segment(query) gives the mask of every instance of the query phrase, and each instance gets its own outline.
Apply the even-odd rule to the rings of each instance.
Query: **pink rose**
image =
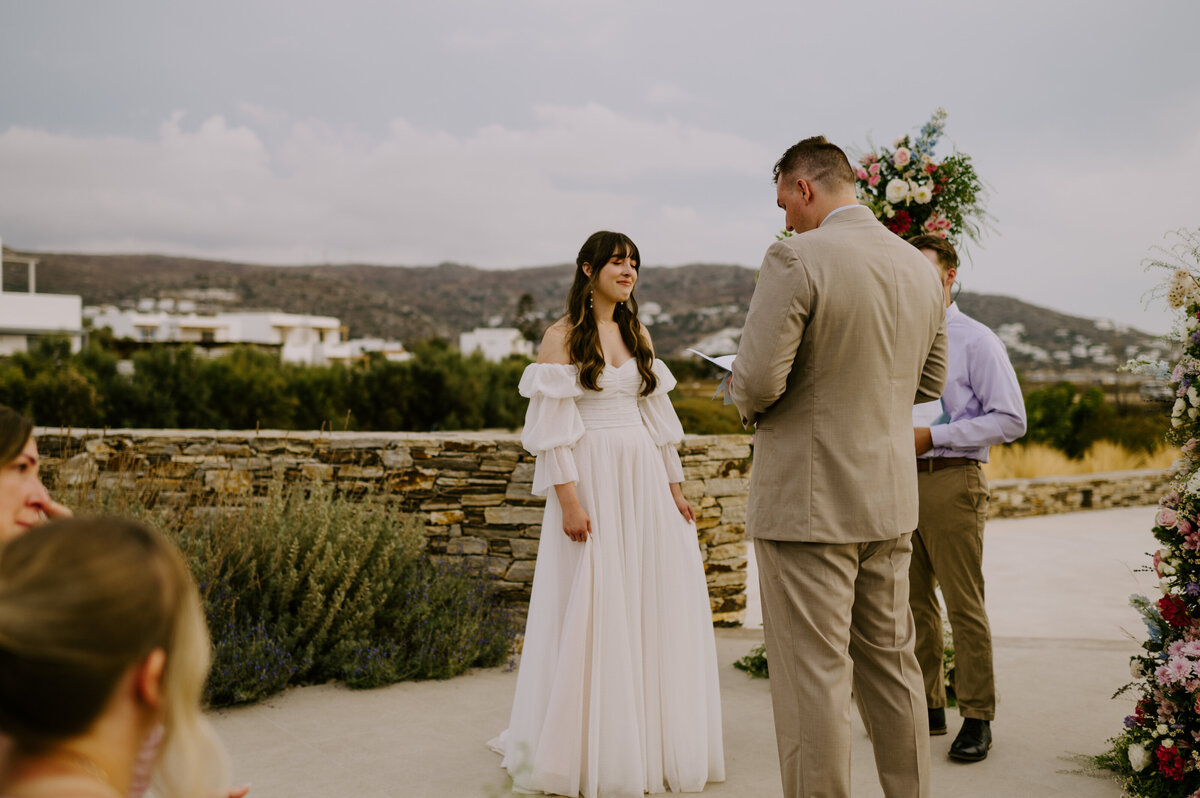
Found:
[[[879,163],[875,162],[872,162],[869,167],[869,173],[873,175],[879,175],[881,167]]]
[[[950,220],[943,217],[938,220],[938,226],[944,229],[950,228],[951,224]]]
[[[868,172],[864,169],[860,168],[856,170],[856,178],[859,180],[866,180],[868,177]]]
[[[876,186],[881,180],[881,176],[878,174],[873,174],[868,180],[868,186],[872,187]]]
[[[1176,528],[1178,519],[1176,513],[1172,508],[1162,507],[1158,512],[1155,521],[1157,525],[1166,528]]]
[[[948,232],[945,230],[941,230],[937,233],[941,238],[945,239],[948,238]]]
[[[1179,519],[1177,522],[1177,528],[1180,533],[1184,535],[1190,535],[1193,531],[1192,524],[1186,519]]]
[[[912,156],[910,150],[904,147],[900,147],[895,153],[892,160],[894,165],[898,168],[901,168],[907,165],[911,160]]]

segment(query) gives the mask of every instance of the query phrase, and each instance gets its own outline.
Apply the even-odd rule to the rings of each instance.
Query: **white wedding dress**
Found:
[[[599,380],[600,392],[581,388],[574,365],[532,364],[524,371],[519,392],[530,399],[521,443],[536,457],[533,493],[547,496],[526,631],[509,728],[488,744],[500,753],[518,791],[601,798],[673,791],[698,792],[709,782],[724,781],[720,699],[711,612],[695,527],[680,516],[668,486],[684,478],[676,446],[684,433],[667,395],[676,382],[661,360],[652,365],[659,384],[651,396],[639,397],[641,378],[633,359],[618,367],[606,366]],[[592,534],[584,543],[573,542],[563,533],[561,509],[553,485],[576,481],[578,497],[591,521]]]

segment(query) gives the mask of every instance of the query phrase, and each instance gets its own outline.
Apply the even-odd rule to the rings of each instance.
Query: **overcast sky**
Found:
[[[1145,312],[1141,297],[1157,280],[1140,263],[1171,229],[1200,227],[1200,81],[1196,64],[1197,2],[1032,2],[690,2],[523,0],[464,2],[71,2],[41,0],[0,6],[0,233],[6,245],[31,250],[165,253],[278,264],[362,262],[422,266],[447,260],[495,269],[568,262],[595,229],[622,229],[638,243],[648,266],[718,261],[756,267],[783,222],[769,177],[774,160],[797,139],[821,132],[853,152],[915,132],[938,105],[950,111],[940,154],[968,152],[989,187],[993,227],[960,275],[967,290],[1002,293],[1075,314],[1115,319],[1157,333],[1170,325],[1161,301]]]

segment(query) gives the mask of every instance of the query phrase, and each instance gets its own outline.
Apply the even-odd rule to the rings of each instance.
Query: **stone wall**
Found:
[[[990,484],[991,498],[988,517],[1016,517],[1132,506],[1153,505],[1167,490],[1172,472],[1152,469],[1061,477],[997,480]]]
[[[48,484],[65,498],[82,489],[123,487],[154,491],[160,498],[202,503],[206,496],[251,496],[264,493],[272,482],[326,482],[348,491],[376,491],[396,497],[404,510],[420,515],[425,523],[429,550],[437,556],[464,557],[485,565],[507,599],[518,605],[527,605],[537,550],[544,499],[530,494],[534,463],[514,433],[488,432],[429,434],[134,430],[72,431],[41,429],[37,434]],[[679,449],[685,472],[684,494],[697,510],[698,544],[702,552],[714,621],[720,625],[740,625],[744,616],[747,560],[744,527],[751,453],[748,435],[687,436]],[[990,516],[1013,517],[1155,503],[1167,486],[1170,473],[1150,470],[1067,477],[993,481]]]
[[[419,514],[425,520],[428,549],[437,556],[465,557],[485,566],[507,599],[520,606],[528,604],[545,500],[530,493],[534,463],[513,432],[444,433],[350,433],[147,430],[66,431],[42,428],[37,433],[47,484],[65,498],[93,489],[130,488],[155,492],[159,499],[203,504],[205,497],[261,496],[273,482],[326,482],[348,491],[377,491],[396,497],[405,511]],[[750,451],[747,435],[688,436],[679,449],[685,472],[684,493],[697,511],[698,540],[707,577],[714,622],[719,625],[741,625],[745,612],[746,560],[744,525]]]

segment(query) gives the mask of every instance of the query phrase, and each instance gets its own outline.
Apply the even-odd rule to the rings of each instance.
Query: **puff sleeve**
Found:
[[[585,433],[585,427],[574,400],[583,394],[577,380],[577,368],[572,365],[534,363],[526,367],[519,384],[519,393],[530,400],[521,437],[522,446],[536,457],[534,478],[531,493],[545,497],[554,485],[578,481],[578,473],[571,449]]]
[[[684,477],[682,466],[676,446],[683,439],[684,431],[668,396],[669,391],[675,388],[677,382],[665,364],[660,359],[654,359],[651,369],[659,381],[651,395],[639,397],[639,407],[642,418],[654,443],[658,446],[662,454],[667,473],[669,483],[682,482]]]

